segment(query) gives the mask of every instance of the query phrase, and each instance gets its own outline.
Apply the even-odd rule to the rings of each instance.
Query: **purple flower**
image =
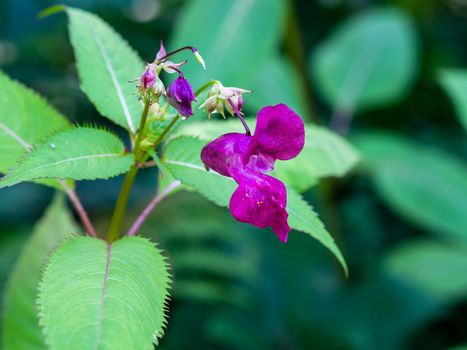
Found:
[[[196,98],[194,94],[191,85],[182,75],[178,75],[180,76],[172,82],[168,89],[167,94],[168,100],[171,105],[175,108],[182,117],[187,118],[193,115],[192,107],[192,103]]]
[[[147,66],[145,70],[141,76],[139,82],[138,87],[140,91],[145,91],[151,87],[156,81],[157,77],[158,77],[153,64],[147,64]]]
[[[270,226],[282,242],[286,242],[288,233],[290,229],[287,222],[288,214],[286,210],[287,198],[286,188],[282,182],[264,173],[274,169],[274,161],[279,160],[288,160],[297,156],[303,148],[305,135],[303,122],[297,114],[284,104],[273,106],[265,107],[258,112],[256,129],[253,136],[237,133],[230,133],[223,135],[206,145],[201,152],[201,158],[206,167],[226,176],[233,178],[239,185],[231,197],[229,205],[232,215],[239,221],[248,223],[261,228]]]

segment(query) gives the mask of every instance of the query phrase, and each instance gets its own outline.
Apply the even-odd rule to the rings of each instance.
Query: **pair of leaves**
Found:
[[[169,275],[163,256],[148,240],[137,237],[125,238],[110,245],[101,240],[87,237],[71,237],[77,230],[64,204],[63,197],[57,197],[37,226],[22,252],[10,278],[6,292],[4,320],[4,346],[5,350],[37,349],[152,349],[157,336],[161,336],[165,318],[165,305],[168,294]],[[41,270],[52,249],[56,249],[47,264],[39,289],[40,320],[45,338],[41,333],[36,307],[37,291]],[[57,248],[61,241],[66,242]]]
[[[366,11],[343,23],[329,39],[317,47],[310,59],[311,70],[317,87],[328,103],[337,111],[351,114],[355,111],[366,109],[387,104],[403,96],[408,90],[415,77],[417,71],[418,45],[413,24],[409,16],[400,10],[393,8],[381,8]]]
[[[0,115],[0,172],[6,172],[22,159],[21,163],[0,182],[0,187],[9,186],[20,182],[46,178],[73,179],[79,180],[111,177],[127,171],[132,161],[132,156],[124,154],[124,146],[115,136],[105,131],[91,128],[77,128],[57,134],[57,132],[71,127],[70,123],[38,96],[29,90],[0,73],[0,81],[2,88],[0,92],[0,101],[2,108]],[[75,51],[82,88],[101,114],[135,134],[142,108],[134,93],[135,87],[127,81],[138,76],[144,68],[141,60],[121,37],[101,19],[85,11],[65,7],[70,20],[70,37]],[[56,181],[45,180],[46,184],[61,188],[61,184]],[[25,152],[34,149],[29,153]],[[52,134],[56,134],[47,139]]]
[[[305,129],[305,146],[301,153],[295,158],[286,162],[276,162],[275,169],[273,175],[277,177],[290,187],[299,192],[304,192],[312,186],[316,184],[320,178],[331,176],[342,177],[353,168],[359,159],[358,154],[352,145],[342,138],[328,129],[311,124],[306,124]],[[220,135],[230,132],[242,132],[242,125],[236,120],[231,120],[226,122],[204,122],[194,123],[184,126],[177,130],[176,135],[186,135],[195,136],[207,141],[211,141]],[[252,123],[248,122],[253,127]]]
[[[230,198],[237,185],[234,180],[211,171],[207,172],[200,159],[200,153],[206,142],[196,138],[190,137],[180,137],[172,140],[167,146],[163,162],[166,168],[171,172],[173,176],[184,184],[193,188],[208,199],[221,206],[228,207]],[[291,228],[307,233],[319,241],[334,254],[339,261],[347,273],[347,269],[344,258],[330,235],[326,230],[314,211],[300,196],[292,190],[288,188],[288,197],[287,210],[289,214],[289,224]]]

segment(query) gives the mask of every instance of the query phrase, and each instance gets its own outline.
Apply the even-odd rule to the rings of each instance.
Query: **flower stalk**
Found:
[[[140,158],[139,154],[141,142],[143,136],[150,105],[149,99],[146,99],[144,108],[142,114],[140,124],[133,151],[135,156],[135,163],[131,166],[130,170],[126,175],[116,204],[107,236],[107,241],[110,243],[118,239],[122,226],[124,216],[126,212],[130,193],[136,176],[138,172],[139,168],[136,164],[143,163],[147,160],[147,155],[144,155]]]

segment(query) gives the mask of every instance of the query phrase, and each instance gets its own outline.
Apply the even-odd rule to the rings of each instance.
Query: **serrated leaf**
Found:
[[[207,71],[203,70],[199,64],[187,55],[191,62],[184,69],[185,74],[195,87],[214,77],[222,81],[227,86],[236,86],[248,88],[255,76],[257,71],[268,58],[277,51],[281,36],[281,29],[285,22],[285,2],[281,0],[272,1],[268,0],[199,0],[189,2],[182,13],[176,26],[170,45],[172,49],[187,45],[193,45],[198,49],[206,62]]]
[[[354,143],[361,152],[364,158],[364,164],[372,177],[377,190],[386,203],[402,216],[421,226],[441,236],[467,242],[467,169],[466,165],[449,154],[426,147],[393,134],[382,132],[368,132],[353,139]]]
[[[407,284],[419,288],[427,294],[434,297],[446,300],[462,297],[467,293],[467,276],[465,272],[467,269],[467,247],[458,245],[454,246],[432,241],[419,241],[405,244],[397,248],[386,258],[385,265],[386,269],[391,276],[404,280]]]
[[[332,176],[341,177],[350,171],[356,164],[359,160],[359,155],[353,146],[346,140],[337,134],[326,128],[308,123],[305,126],[305,146],[301,153],[295,158],[285,162],[276,162],[275,167],[274,175],[282,180],[285,184],[299,192],[303,192],[317,183],[320,178]],[[211,141],[223,134],[230,132],[242,132],[242,124],[237,120],[230,120],[217,122],[214,121],[193,123],[182,126],[176,131],[176,135],[188,135],[195,136],[207,141]],[[251,127],[254,128],[254,121],[247,120]]]
[[[36,144],[43,141],[46,137],[60,130],[64,130],[71,127],[70,123],[41,97],[37,94],[23,85],[11,79],[0,71],[0,173],[5,173],[11,168]],[[46,180],[45,184],[58,188],[62,186],[55,181]]]
[[[413,24],[409,16],[400,10],[393,8],[379,8],[366,11],[343,23],[330,38],[323,43],[315,50],[310,58],[311,67],[316,86],[330,105],[337,111],[351,114],[355,111],[388,104],[401,97],[407,92],[415,77],[417,71],[418,45]]]
[[[75,53],[77,70],[79,75],[82,89],[101,114],[134,134],[138,127],[141,116],[142,107],[135,94],[136,90],[135,84],[128,82],[138,77],[144,69],[143,63],[136,53],[118,33],[100,18],[83,10],[67,7],[65,8],[69,18],[69,25],[70,39]]]
[[[21,350],[25,349],[36,350],[46,349],[38,319],[36,306],[37,290],[40,277],[40,271],[51,250],[63,240],[78,231],[66,207],[62,196],[56,196],[42,218],[36,226],[31,236],[25,244],[12,272],[9,279],[5,294],[3,321],[3,350]]]
[[[221,206],[228,207],[231,195],[238,186],[234,180],[223,176],[213,171],[207,171],[200,159],[200,153],[206,142],[196,138],[190,137],[179,137],[170,141],[167,147],[163,162],[175,178],[179,180],[184,184],[193,188],[208,199]],[[331,236],[325,229],[324,226],[308,204],[302,199],[300,195],[295,193],[291,188],[287,189],[288,197],[287,210],[289,214],[289,224],[291,228],[307,233],[319,241],[335,255],[347,273],[347,268],[343,257]]]
[[[78,127],[57,134],[49,138],[45,143],[37,145],[16,168],[0,180],[0,188],[13,185],[23,181],[44,178],[72,179],[79,180],[103,179],[118,175],[128,170],[132,164],[133,158],[132,154],[126,154],[124,145],[118,137],[108,131],[86,127]]]
[[[441,71],[438,79],[440,83],[446,91],[452,101],[457,112],[457,116],[462,124],[465,130],[467,131],[467,70],[461,69],[446,69]]]
[[[165,322],[165,306],[168,296],[169,280],[168,266],[160,252],[149,240],[139,237],[125,237],[111,244],[99,239],[84,237],[78,237],[65,242],[51,257],[40,285],[38,302],[40,311],[39,315],[48,346],[52,350],[92,349],[133,350],[153,350],[153,343],[162,333]]]

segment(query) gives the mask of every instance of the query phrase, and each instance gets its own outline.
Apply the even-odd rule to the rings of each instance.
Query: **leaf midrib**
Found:
[[[20,145],[27,150],[29,150],[31,149],[31,145],[27,142],[20,136],[15,132],[4,124],[5,123],[0,122],[0,128],[9,136]]]
[[[44,168],[51,167],[64,163],[69,162],[77,161],[85,159],[105,158],[112,157],[122,157],[122,155],[118,153],[104,153],[106,154],[102,154],[88,155],[70,158],[65,159],[51,163],[46,164],[33,168],[21,173],[21,176],[24,176],[30,173]]]
[[[112,80],[112,82],[115,88],[126,119],[131,132],[135,134],[135,128],[133,124],[127,103],[125,99],[118,80],[116,74],[109,56],[106,49],[101,40],[99,36],[93,28],[93,27],[88,20],[88,24],[94,40],[99,49],[107,69]]]
[[[106,263],[105,272],[101,297],[101,300],[99,308],[99,313],[98,330],[95,349],[98,350],[100,344],[102,333],[102,325],[104,318],[104,307],[106,296],[107,288],[107,284],[109,276],[111,257],[112,244],[106,242]]]

